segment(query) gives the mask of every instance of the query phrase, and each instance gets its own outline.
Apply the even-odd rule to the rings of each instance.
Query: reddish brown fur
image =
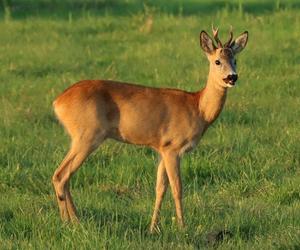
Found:
[[[80,120],[89,125],[86,129],[90,129],[90,123],[95,122],[100,126],[106,138],[112,138],[117,140],[134,144],[149,146],[159,151],[161,146],[168,141],[173,141],[173,147],[180,147],[183,141],[187,140],[199,132],[200,128],[200,118],[195,120],[194,117],[200,116],[198,106],[200,93],[191,93],[174,89],[152,88],[136,85],[110,81],[90,80],[80,82],[75,84],[62,93],[54,102],[54,107],[58,118],[67,130],[71,136],[79,136],[78,131],[84,131],[84,128],[79,129],[77,127]],[[182,131],[187,131],[180,138],[176,139]],[[190,133],[188,132],[192,127],[194,131]],[[74,119],[79,121],[75,123]],[[122,115],[126,113],[126,117]]]
[[[76,83],[57,97],[53,104],[56,115],[69,134],[72,141],[70,150],[63,161],[53,175],[53,181],[62,220],[77,220],[76,212],[69,189],[69,181],[71,177],[90,153],[94,151],[105,139],[109,138],[128,143],[148,146],[156,150],[162,156],[157,171],[156,200],[151,225],[151,232],[156,228],[159,212],[166,189],[170,184],[175,203],[177,218],[180,225],[184,225],[182,206],[182,193],[180,171],[180,156],[195,147],[207,128],[220,114],[226,99],[227,85],[223,82],[224,74],[230,74],[232,57],[221,58],[223,54],[221,48],[215,48],[212,44],[209,37],[205,37],[202,48],[207,52],[207,56],[211,64],[216,60],[222,60],[225,66],[221,72],[217,73],[214,67],[210,67],[207,84],[203,90],[193,93],[174,89],[145,87],[138,85],[105,80],[87,80]],[[246,39],[240,39],[243,43]]]

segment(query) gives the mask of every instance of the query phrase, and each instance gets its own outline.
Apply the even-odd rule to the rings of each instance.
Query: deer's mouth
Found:
[[[224,78],[223,81],[227,84],[231,86],[234,86],[236,81],[232,80],[233,79]]]
[[[228,86],[232,87],[233,85],[234,87],[235,83],[238,79],[238,75],[236,73],[234,74],[230,74],[225,78],[223,80],[227,85]]]

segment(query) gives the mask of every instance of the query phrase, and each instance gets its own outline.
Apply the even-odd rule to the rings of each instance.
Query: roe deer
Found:
[[[62,220],[78,221],[69,189],[69,182],[70,178],[86,159],[105,139],[110,138],[123,142],[151,147],[159,153],[161,158],[157,171],[156,197],[153,215],[150,228],[151,232],[157,228],[159,213],[164,195],[169,183],[174,199],[178,225],[184,226],[182,203],[182,188],[180,172],[180,159],[181,155],[195,147],[208,127],[218,117],[225,103],[227,89],[235,85],[237,79],[235,55],[245,48],[248,38],[248,31],[244,32],[234,40],[231,29],[229,40],[223,45],[218,37],[218,29],[213,29],[213,35],[217,45],[205,31],[200,32],[200,46],[205,53],[210,63],[209,73],[206,85],[202,90],[193,93],[175,89],[146,87],[138,85],[106,80],[84,80],[74,84],[57,97],[53,104],[56,115],[70,136],[72,141],[70,149],[65,158],[55,172],[52,179]]]

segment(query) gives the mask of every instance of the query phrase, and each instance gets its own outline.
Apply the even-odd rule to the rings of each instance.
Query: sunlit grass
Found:
[[[56,16],[44,11],[35,12],[36,4],[32,11],[32,16],[22,14],[8,4],[0,25],[0,112],[1,116],[0,123],[0,248],[41,249],[51,248],[58,249],[157,249],[161,248],[188,249],[215,247],[223,249],[297,249],[300,245],[300,236],[299,116],[300,97],[299,78],[300,47],[296,45],[300,38],[297,28],[300,22],[296,1],[266,1],[266,11],[254,1],[236,1],[227,5],[220,1],[220,8],[198,14],[196,8],[208,6],[206,2],[191,1],[185,5],[179,1],[163,5],[158,2],[147,6],[131,1],[131,8],[117,11],[111,5],[103,14],[81,9],[70,16],[66,9]],[[187,226],[184,231],[178,230],[174,221],[174,206],[170,193],[165,198],[162,211],[161,235],[150,235],[148,231],[154,200],[154,191],[157,160],[157,154],[149,149],[107,141],[85,163],[72,179],[72,190],[82,223],[75,226],[61,223],[51,183],[51,176],[68,149],[68,138],[54,117],[52,109],[52,100],[69,85],[81,79],[113,79],[140,83],[144,85],[180,88],[190,91],[196,91],[203,87],[207,78],[208,62],[199,47],[199,32],[204,29],[209,31],[212,22],[221,27],[221,38],[227,39],[229,26],[233,24],[235,35],[248,29],[250,37],[248,46],[238,59],[240,79],[236,88],[230,91],[224,111],[204,137],[197,149],[183,158],[182,169],[184,188],[184,204]],[[208,234],[228,229],[232,235],[216,245],[207,242]],[[153,19],[153,27],[146,32],[142,28],[150,14]]]

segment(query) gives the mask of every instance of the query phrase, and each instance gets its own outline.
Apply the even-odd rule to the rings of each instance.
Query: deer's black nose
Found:
[[[233,82],[236,82],[238,78],[238,75],[236,74],[230,74],[232,75],[228,75],[227,79]]]

